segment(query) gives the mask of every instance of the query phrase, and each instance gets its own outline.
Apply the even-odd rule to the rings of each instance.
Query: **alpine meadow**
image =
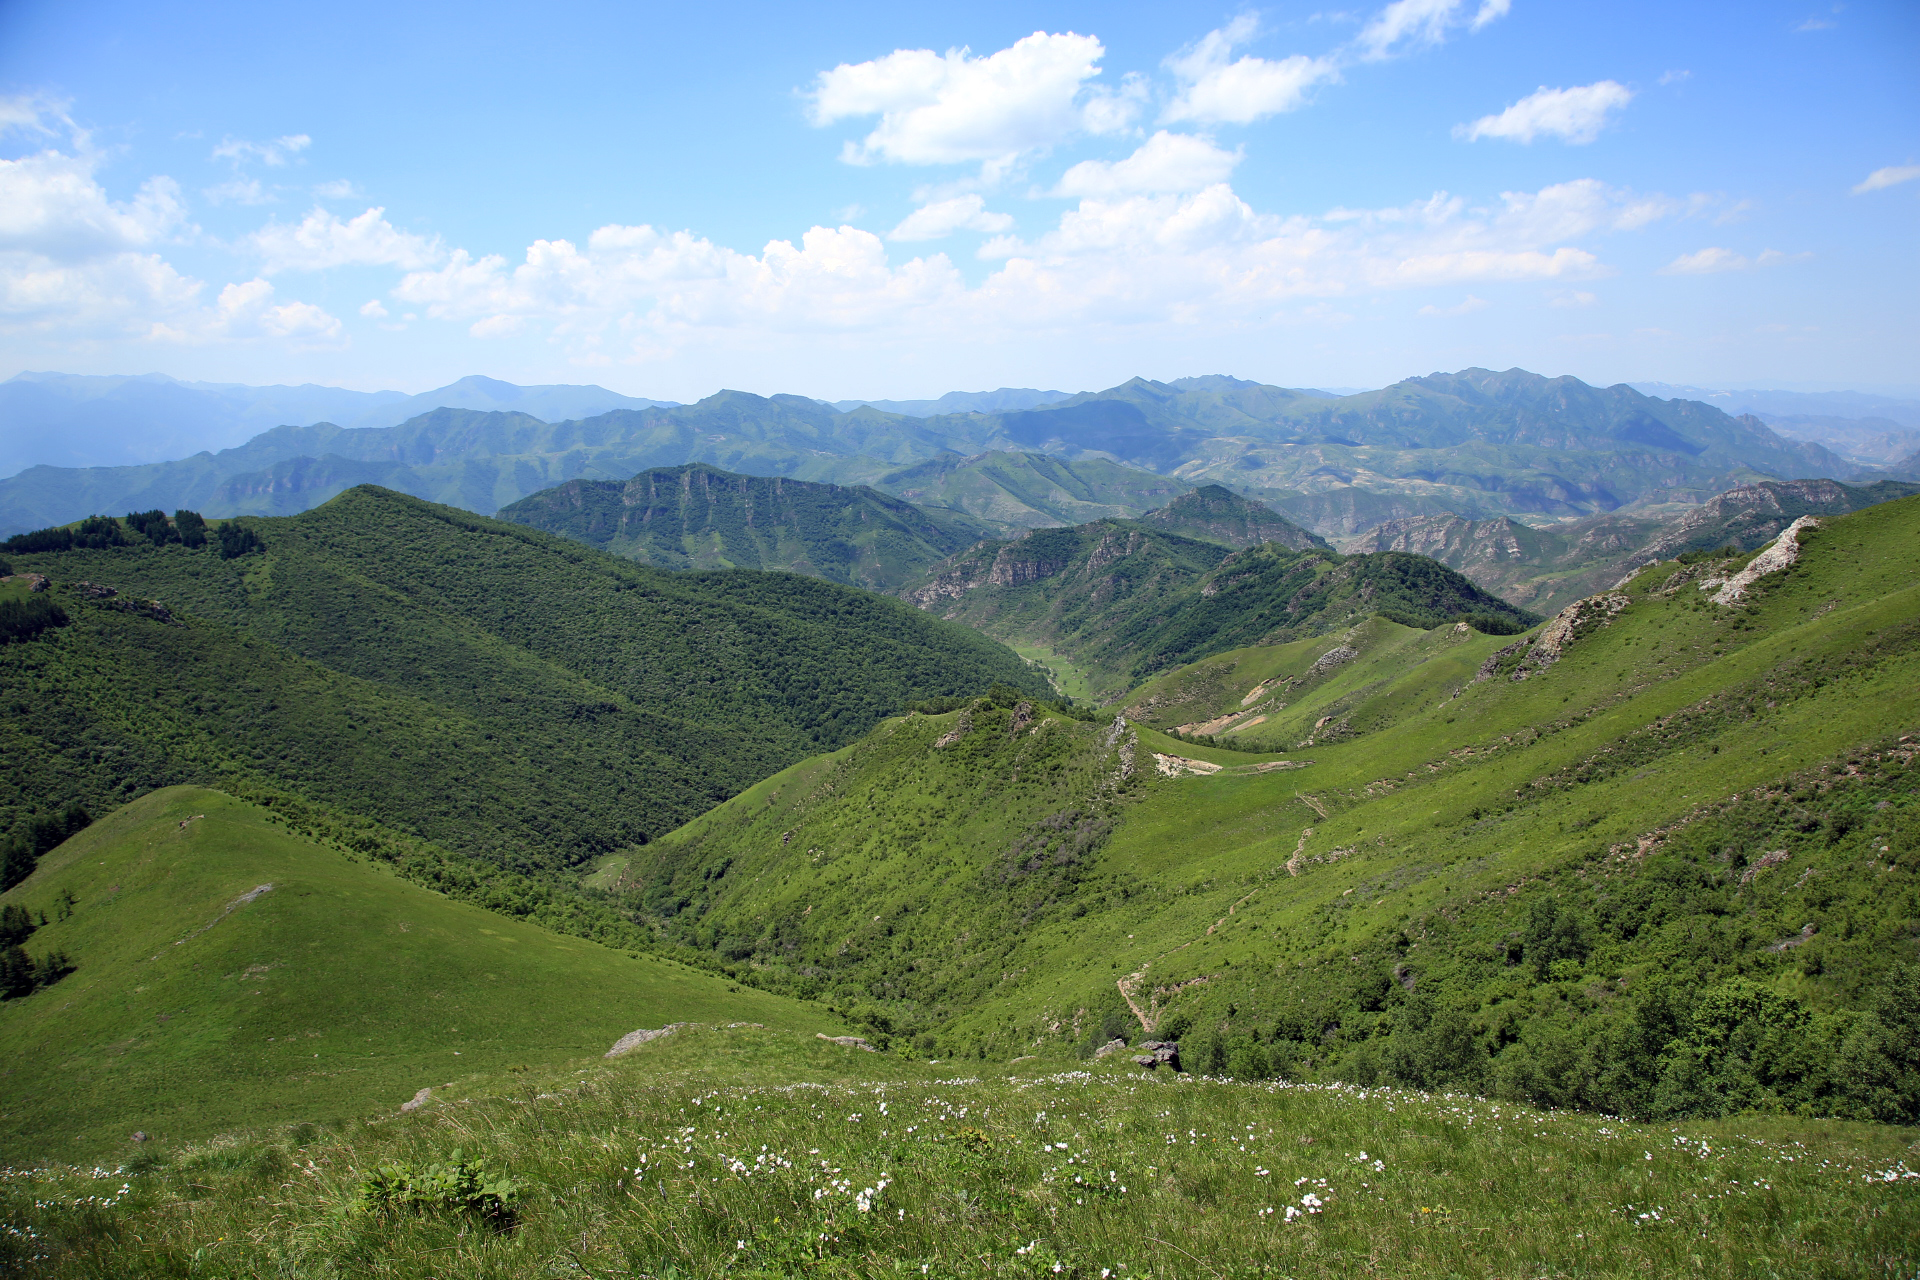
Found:
[[[1213,15],[1154,5],[719,6],[273,6],[21,2],[0,8],[0,1124],[0,1274],[56,1280],[1350,1280],[1920,1280],[1920,387],[1913,375],[1920,25],[1902,4],[1545,7],[1536,0],[1377,0],[1337,14],[1278,2]]]

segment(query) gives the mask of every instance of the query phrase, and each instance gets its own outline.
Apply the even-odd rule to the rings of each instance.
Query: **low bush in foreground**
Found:
[[[671,1067],[772,1032],[687,1032],[673,1045],[505,1093],[453,1100],[327,1134],[311,1126],[135,1158],[125,1170],[11,1170],[0,1182],[6,1214],[0,1266],[47,1276],[1020,1276],[1129,1277],[1280,1276],[1911,1276],[1920,1260],[1920,1183],[1910,1130],[1756,1117],[1668,1129],[1509,1106],[1479,1098],[1348,1087],[1234,1083],[1103,1069],[1038,1076],[843,1084],[723,1085]],[[426,1211],[392,1212],[399,1184],[428,1187]],[[481,1169],[495,1190],[512,1215],[493,1213]]]

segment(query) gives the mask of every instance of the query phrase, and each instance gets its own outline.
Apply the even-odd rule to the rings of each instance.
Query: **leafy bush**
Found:
[[[1463,621],[1481,634],[1499,636],[1522,634],[1533,624],[1525,619],[1480,612],[1463,614],[1456,620]]]
[[[179,509],[174,513],[173,522],[180,540],[187,548],[199,548],[207,543],[207,526],[203,517],[197,512],[185,509]]]
[[[157,546],[180,540],[179,535],[162,510],[154,509],[146,511],[129,513],[125,519],[128,526]]]
[[[466,1160],[461,1149],[454,1149],[448,1162],[416,1167],[400,1163],[384,1165],[362,1177],[355,1194],[354,1209],[379,1218],[405,1213],[470,1215],[499,1231],[512,1230],[522,1188],[507,1176],[490,1178],[483,1165]]]

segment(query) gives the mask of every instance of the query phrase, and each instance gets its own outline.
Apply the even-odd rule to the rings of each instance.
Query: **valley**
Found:
[[[3,1255],[76,1275],[328,1268],[430,1276],[434,1249],[503,1275],[542,1257],[649,1274],[879,1274],[901,1259],[958,1274],[1211,1274],[1211,1266],[1334,1275],[1357,1239],[1414,1275],[1567,1264],[1570,1237],[1605,1239],[1623,1268],[1665,1269],[1679,1256],[1643,1212],[1725,1242],[1695,1269],[1729,1276],[1790,1253],[1821,1273],[1869,1275],[1908,1235],[1920,1016],[1916,803],[1920,494],[1902,480],[1753,479],[1704,496],[1526,523],[1511,514],[1400,516],[1347,535],[1234,487],[1088,451],[1084,434],[1173,411],[1133,383],[1127,394],[1000,411],[1001,442],[1060,451],[959,454],[830,481],[681,462],[539,488],[487,516],[368,484],[283,516],[138,513],[17,535],[4,550],[8,983],[0,1011]],[[1242,429],[1252,385],[1206,383],[1162,396],[1204,429]],[[1500,1217],[1521,1183],[1578,1167],[1563,1198],[1521,1230]],[[1729,1159],[1768,1185],[1764,1215],[1711,1189]],[[472,1189],[398,1220],[368,1206],[431,1185]],[[1320,396],[1273,401],[1326,436],[1385,419],[1320,417]],[[88,1162],[125,1170],[125,1188],[90,1201]],[[1793,1164],[1810,1151],[1857,1182],[1843,1190]]]

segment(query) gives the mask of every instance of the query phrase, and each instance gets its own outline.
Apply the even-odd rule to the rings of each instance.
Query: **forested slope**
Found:
[[[78,798],[96,812],[159,785],[239,776],[270,783],[524,870],[572,865],[608,848],[652,838],[785,764],[856,739],[881,717],[918,698],[975,692],[997,682],[1043,691],[1021,661],[995,642],[881,596],[794,574],[736,571],[679,575],[622,561],[564,539],[375,489],[358,489],[298,518],[243,522],[257,549],[225,558],[220,537],[199,548],[153,542],[112,522],[128,545],[11,555],[14,569],[48,574],[68,623],[0,648],[0,701],[13,777],[7,820]]]

